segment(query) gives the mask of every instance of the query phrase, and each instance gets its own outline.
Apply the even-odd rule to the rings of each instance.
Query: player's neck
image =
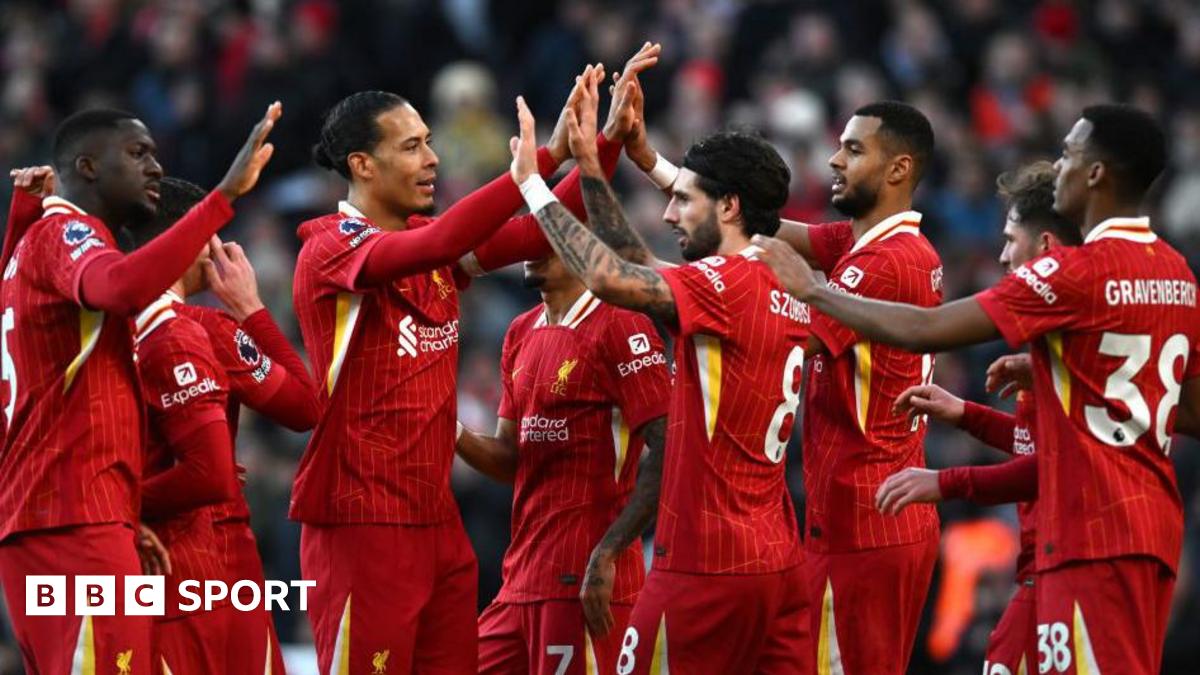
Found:
[[[80,208],[89,215],[99,219],[108,227],[110,231],[116,232],[124,223],[117,222],[120,217],[110,209],[106,208],[103,202],[92,192],[71,189],[71,186],[64,184],[62,190],[58,196]]]
[[[357,190],[351,185],[346,201],[360,212],[375,226],[385,231],[397,231],[407,229],[407,217],[412,214],[403,214],[395,213],[378,200],[374,199],[366,190]]]
[[[716,255],[727,256],[737,255],[751,245],[748,237],[744,233],[740,224],[735,227],[728,227],[724,228],[720,245],[715,253]]]
[[[1142,216],[1140,203],[1132,202],[1127,203],[1114,199],[1101,199],[1097,198],[1087,205],[1084,217],[1084,224],[1081,230],[1082,236],[1087,237],[1091,230],[1108,219],[1115,218],[1136,218]]]
[[[901,198],[886,198],[882,193],[875,207],[861,217],[852,219],[852,232],[856,242],[872,228],[887,218],[912,209],[912,203],[911,196],[906,195]]]
[[[557,325],[584,292],[586,288],[580,283],[572,283],[560,288],[542,290],[542,297],[548,325]]]

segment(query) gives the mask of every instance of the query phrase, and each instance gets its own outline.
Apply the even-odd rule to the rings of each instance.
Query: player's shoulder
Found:
[[[332,244],[339,247],[355,248],[368,238],[382,230],[363,217],[338,212],[317,217],[304,222],[298,227],[297,234],[303,243],[303,248],[326,247]]]
[[[508,330],[508,335],[514,337],[523,336],[529,333],[545,311],[542,303],[538,303],[533,307],[517,315],[510,323]]]
[[[210,337],[201,322],[177,310],[179,305],[164,309],[160,317],[137,334],[136,341],[139,364],[144,366],[160,357],[168,357],[179,354],[194,354],[211,359],[215,358]]]
[[[176,312],[200,324],[203,329],[211,335],[228,332],[238,325],[237,321],[226,311],[219,308],[202,305],[179,304],[174,307]]]
[[[31,243],[56,243],[70,249],[84,246],[89,240],[98,239],[106,243],[110,241],[112,235],[101,219],[89,215],[71,212],[47,214],[31,226],[22,239]]]
[[[605,341],[617,340],[625,341],[630,335],[635,333],[656,332],[653,321],[644,313],[602,302],[597,308],[593,316],[584,322],[582,326],[590,326]]]

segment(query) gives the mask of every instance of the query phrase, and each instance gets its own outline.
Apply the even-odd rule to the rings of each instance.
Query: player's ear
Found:
[[[370,180],[375,177],[375,170],[373,158],[368,153],[359,151],[348,154],[346,159],[348,167],[352,177]]]
[[[913,159],[911,155],[903,154],[893,157],[887,178],[889,183],[896,185],[902,184],[908,180],[912,174],[913,166]]]
[[[1107,168],[1103,162],[1099,161],[1093,161],[1089,167],[1088,172],[1087,187],[1092,188],[1099,184],[1107,175]]]
[[[741,217],[740,196],[731,192],[717,200],[718,218],[719,222],[732,222],[737,220]]]
[[[1048,252],[1058,243],[1056,237],[1049,232],[1042,232],[1038,238],[1038,254],[1042,255]]]
[[[81,154],[75,158],[73,164],[74,172],[89,182],[95,182],[97,174],[95,159],[88,155]]]

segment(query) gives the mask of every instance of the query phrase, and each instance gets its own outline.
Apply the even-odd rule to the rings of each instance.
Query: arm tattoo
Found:
[[[561,203],[551,202],[535,214],[548,241],[570,271],[595,292],[600,281],[612,292],[596,293],[601,299],[620,306],[641,311],[667,323],[678,322],[677,310],[669,288],[660,274],[654,270],[622,259],[590,231]]]
[[[609,183],[605,179],[584,175],[581,179],[583,198],[588,216],[588,225],[600,240],[606,243],[623,258],[635,263],[648,265],[653,259],[653,255],[641,237],[630,225]]]
[[[640,467],[636,485],[629,502],[607,530],[597,548],[616,554],[628,547],[647,529],[657,512],[660,490],[667,417],[659,417],[645,424],[642,431],[648,451]],[[593,581],[599,577],[593,576]]]

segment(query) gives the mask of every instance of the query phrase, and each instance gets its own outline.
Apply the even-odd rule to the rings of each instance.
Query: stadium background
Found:
[[[229,235],[244,244],[257,270],[264,301],[299,345],[290,287],[300,221],[331,210],[345,187],[307,161],[323,111],[347,93],[372,87],[408,96],[429,122],[440,157],[438,199],[444,206],[508,167],[514,94],[524,93],[547,134],[574,75],[588,62],[602,61],[613,71],[647,38],[664,44],[664,58],[644,79],[648,122],[659,151],[676,159],[691,140],[726,123],[761,128],[791,164],[794,180],[787,216],[803,220],[830,218],[826,161],[849,111],[870,100],[899,97],[928,113],[937,133],[937,158],[917,197],[924,228],[945,260],[947,298],[961,297],[997,280],[1002,210],[992,190],[994,175],[1027,159],[1057,156],[1058,142],[1086,103],[1105,100],[1131,101],[1158,114],[1169,134],[1172,165],[1152,200],[1156,227],[1196,264],[1200,262],[1200,4],[1190,0],[841,0],[830,2],[459,0],[145,0],[3,0],[0,7],[0,167],[46,163],[52,129],[69,112],[92,105],[114,105],[136,111],[156,136],[165,171],[212,187],[269,101],[283,100],[285,116],[272,135],[277,150],[260,186],[242,201]],[[1014,510],[943,506],[943,549],[910,673],[978,674],[986,637],[1009,595],[1016,538]],[[285,518],[291,480],[306,439],[245,414],[237,452],[251,475],[247,490],[269,578],[297,579],[299,527]],[[464,299],[459,417],[473,428],[492,429],[497,398],[497,360],[503,332],[513,316],[536,301],[513,269],[474,284]],[[1200,445],[1180,441],[1173,452],[1187,512],[1187,534],[1163,673],[1200,673]],[[498,587],[511,492],[458,465],[453,484],[480,561],[480,602],[487,603]],[[627,161],[614,179],[632,220],[668,260],[679,256],[660,219],[664,201]],[[951,390],[985,401],[981,374],[1003,347],[996,344],[938,358],[935,379]],[[1000,459],[959,432],[933,426],[926,446],[931,467]],[[277,616],[282,638],[303,658],[310,638],[302,613]],[[8,626],[0,618],[0,674],[20,672],[19,657]],[[801,513],[803,501],[798,442],[789,452],[789,478]]]

